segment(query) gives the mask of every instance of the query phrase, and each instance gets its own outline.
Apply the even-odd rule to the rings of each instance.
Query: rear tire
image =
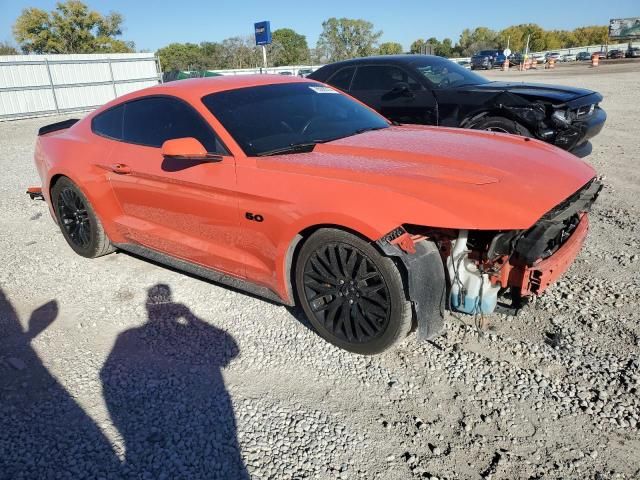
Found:
[[[412,325],[412,308],[406,297],[401,273],[391,259],[380,254],[371,244],[352,234],[336,229],[322,229],[313,234],[302,246],[295,267],[295,285],[298,300],[310,323],[325,340],[345,350],[364,355],[378,354],[395,346],[410,333]]]
[[[51,199],[58,223],[65,239],[71,248],[78,254],[87,258],[94,258],[108,254],[115,250],[105,232],[101,223],[89,201],[79,188],[68,177],[63,177],[56,182],[51,191]]]
[[[469,128],[480,130],[482,130],[519,135],[531,138],[533,136],[526,127],[517,122],[504,117],[494,116],[486,116],[475,123]]]

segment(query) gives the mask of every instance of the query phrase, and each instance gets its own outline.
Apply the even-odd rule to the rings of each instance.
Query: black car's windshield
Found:
[[[489,83],[489,80],[463,67],[458,64],[443,58],[433,57],[429,58],[413,64],[416,69],[424,76],[431,85],[432,88],[443,88],[458,87],[464,85],[476,85]]]
[[[345,95],[331,88],[318,83],[304,82],[267,85],[243,88],[215,93],[205,96],[202,100],[205,105],[234,138],[248,156],[257,156],[275,153],[293,153],[305,150],[298,147],[354,135],[365,131],[386,128],[390,125],[383,117]]]

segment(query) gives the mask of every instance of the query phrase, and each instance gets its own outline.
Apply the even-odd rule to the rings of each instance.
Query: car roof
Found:
[[[244,75],[231,75],[180,80],[156,85],[132,92],[118,97],[95,110],[90,116],[93,116],[116,105],[143,97],[157,95],[170,95],[194,102],[207,95],[219,92],[250,87],[278,84],[307,83],[317,83],[313,80],[291,75],[265,74],[246,74]]]
[[[145,94],[173,94],[177,93],[202,96],[222,91],[248,87],[287,83],[308,82],[312,81],[296,77],[283,78],[283,76],[278,74],[249,74],[245,75],[229,75],[181,80],[157,85],[137,92],[145,92]]]
[[[331,63],[322,67],[314,73],[322,71],[333,71],[346,66],[355,66],[361,64],[365,64],[369,65],[374,64],[387,64],[405,65],[410,66],[421,62],[425,60],[429,60],[438,62],[445,61],[450,61],[450,59],[438,56],[431,55],[409,54],[399,54],[397,55],[382,55],[357,58]],[[315,78],[312,73],[311,78]]]

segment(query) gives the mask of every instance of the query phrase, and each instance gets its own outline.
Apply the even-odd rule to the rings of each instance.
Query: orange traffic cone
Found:
[[[598,67],[599,63],[599,59],[600,57],[599,53],[593,53],[591,57],[591,66],[594,67]]]

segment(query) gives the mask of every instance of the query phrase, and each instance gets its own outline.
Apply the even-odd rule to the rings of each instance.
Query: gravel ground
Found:
[[[488,72],[491,78],[543,81],[591,88],[603,93],[609,118],[588,159],[606,179],[606,188],[595,207],[587,246],[563,280],[514,317],[491,315],[491,331],[479,336],[468,317],[448,317],[447,333],[432,343],[418,344],[413,336],[392,352],[371,358],[344,353],[321,340],[289,309],[122,254],[87,260],[73,254],[50,218],[44,203],[28,201],[24,188],[39,182],[31,159],[36,128],[59,119],[46,118],[0,123],[0,470],[0,479],[43,478],[270,478],[387,479],[640,478],[640,235],[640,184],[638,126],[640,64],[613,67],[560,67],[553,72]]]

